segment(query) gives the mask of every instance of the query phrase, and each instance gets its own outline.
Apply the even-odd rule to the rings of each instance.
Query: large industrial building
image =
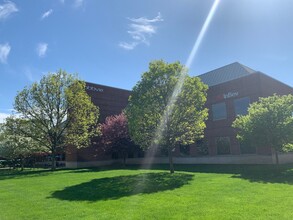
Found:
[[[209,110],[209,117],[206,123],[205,136],[203,140],[199,140],[196,144],[189,146],[184,146],[178,147],[174,153],[174,163],[220,163],[247,164],[258,163],[267,164],[274,163],[274,158],[271,149],[265,146],[261,148],[256,149],[249,146],[241,146],[236,139],[236,132],[231,126],[237,115],[241,115],[246,114],[250,103],[258,101],[259,97],[267,97],[275,93],[281,95],[293,94],[293,88],[261,72],[256,71],[237,62],[225,66],[211,71],[198,76],[203,82],[209,86],[206,106]],[[91,83],[87,83],[86,89],[92,100],[99,107],[102,121],[108,116],[118,114],[127,106],[128,98],[131,93],[131,91]],[[112,156],[102,152],[98,146],[93,145],[87,148],[78,150],[73,148],[68,148],[66,155],[66,167],[76,167],[95,166],[109,164],[117,162]],[[133,155],[128,159],[128,163],[140,163],[144,160],[140,157],[143,155],[139,153]],[[293,154],[280,154],[280,163],[293,162]],[[156,163],[168,163],[167,159],[163,154],[158,156],[152,161]]]

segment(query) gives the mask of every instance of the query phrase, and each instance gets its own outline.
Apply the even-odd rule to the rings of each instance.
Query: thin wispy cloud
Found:
[[[32,70],[28,67],[27,66],[24,70],[24,73],[26,77],[30,82],[34,82],[35,81],[33,75]]]
[[[42,20],[49,16],[53,13],[53,10],[51,9],[42,14],[41,19]]]
[[[11,49],[10,45],[7,43],[3,44],[0,44],[0,62],[3,63],[7,63],[7,59]]]
[[[84,0],[75,0],[73,4],[74,9],[75,8],[79,8],[83,6],[84,2]]]
[[[139,43],[137,42],[125,43],[127,42],[121,42],[120,41],[119,46],[123,48],[123,49],[130,50],[134,49]]]
[[[36,82],[40,80],[42,76],[47,74],[47,71],[43,71],[42,69],[36,68],[35,66],[31,66],[27,65],[22,67],[21,72],[23,72],[28,82]]]
[[[39,43],[37,46],[36,51],[39,57],[41,57],[41,58],[45,56],[48,48],[48,44],[46,43]]]
[[[145,17],[135,18],[128,18],[131,22],[129,25],[129,29],[127,32],[130,36],[133,39],[129,42],[120,42],[118,45],[124,49],[128,50],[132,50],[138,45],[142,43],[143,43],[149,46],[150,42],[149,40],[152,35],[156,33],[157,29],[156,25],[154,24],[163,20],[160,13],[160,11],[157,16],[153,19],[149,19]]]
[[[0,21],[5,19],[7,18],[13,13],[18,11],[18,7],[17,9],[16,4],[10,1],[4,1],[4,4],[0,5]]]

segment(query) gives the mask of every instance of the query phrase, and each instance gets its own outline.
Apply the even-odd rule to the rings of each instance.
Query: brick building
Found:
[[[254,149],[248,146],[241,146],[236,139],[236,135],[235,131],[231,126],[237,115],[246,114],[249,104],[256,101],[261,97],[267,97],[275,93],[280,95],[293,94],[293,88],[261,72],[254,70],[239,63],[235,62],[226,66],[219,68],[198,76],[203,82],[209,86],[206,106],[209,110],[209,118],[206,123],[205,138],[198,141],[194,146],[184,146],[178,147],[174,153],[174,163],[274,163],[271,150],[266,147]],[[92,101],[100,108],[101,120],[102,122],[107,116],[121,113],[121,110],[126,107],[130,91],[91,83],[87,83],[87,92],[92,97]],[[111,156],[99,151],[97,146],[91,146],[85,149],[79,150],[68,148],[66,155],[66,163],[68,167],[94,166],[113,163]],[[293,154],[285,154],[281,155],[281,162],[293,161]],[[155,162],[162,163],[168,162],[164,156],[156,158]],[[129,163],[141,163],[141,158],[128,159]]]

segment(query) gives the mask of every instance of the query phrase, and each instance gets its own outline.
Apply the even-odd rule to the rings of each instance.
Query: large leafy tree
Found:
[[[101,139],[102,145],[105,151],[108,152],[114,152],[120,154],[123,158],[123,163],[125,167],[126,162],[126,158],[128,154],[135,150],[136,147],[130,137],[128,129],[128,122],[126,117],[124,113],[120,113],[122,114],[107,117],[105,121],[101,126],[101,134],[102,132]]]
[[[22,136],[19,132],[21,126],[23,130],[28,129],[26,121],[21,119],[17,118],[11,116],[11,117],[6,118],[5,123],[1,124],[0,131],[0,155],[11,161],[19,160],[23,171],[25,159],[33,154],[33,153],[45,150],[40,146],[31,138]]]
[[[237,138],[242,142],[252,145],[256,147],[265,147],[263,146],[271,147],[275,151],[276,163],[279,163],[278,152],[289,150],[293,148],[293,95],[288,95],[280,96],[275,94],[275,95],[268,97],[264,98],[260,98],[259,101],[251,104],[248,110],[248,114],[243,116],[238,117],[233,123],[233,127],[237,129]]]
[[[48,151],[52,154],[52,169],[55,169],[55,156],[58,150],[68,145],[72,145],[78,147],[76,148],[89,146],[91,137],[97,135],[99,131],[96,127],[98,122],[99,110],[91,101],[85,90],[85,82],[79,80],[74,76],[64,71],[60,70],[55,73],[50,73],[42,77],[39,83],[34,83],[30,86],[25,88],[16,95],[14,109],[20,114],[22,119],[26,120],[27,126],[31,129],[21,129],[20,132],[23,136],[31,138],[41,146],[46,147]]]
[[[178,62],[169,64],[162,61],[155,61],[150,63],[149,70],[143,74],[141,79],[135,86],[129,99],[129,104],[126,111],[129,123],[130,134],[135,143],[146,149],[160,147],[168,151],[170,166],[170,173],[174,172],[172,153],[177,145],[181,144],[184,145],[193,144],[197,139],[202,138],[206,120],[208,115],[208,112],[204,105],[206,101],[206,94],[207,86],[201,82],[198,77],[191,77],[187,75],[187,70]],[[177,87],[182,82],[182,88]]]

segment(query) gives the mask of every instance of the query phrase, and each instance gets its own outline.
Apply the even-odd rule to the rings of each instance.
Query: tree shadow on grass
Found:
[[[196,164],[192,165],[175,165],[175,171],[182,171],[196,173],[204,173],[227,174],[231,174],[231,178],[238,178],[247,180],[251,182],[268,183],[280,183],[284,184],[293,185],[293,164],[271,165],[237,165],[233,164],[225,165],[209,165]],[[168,165],[155,165],[150,168],[153,169],[168,170]]]
[[[272,167],[268,167],[267,169],[257,169],[256,171],[252,172],[247,171],[236,174],[233,175],[232,178],[237,178],[249,180],[250,182],[269,183],[280,183],[284,184],[293,185],[293,166],[290,167],[286,166],[276,166]]]
[[[0,170],[0,180],[11,179],[17,179],[27,177],[36,177],[48,175],[53,172],[51,170],[45,169],[36,170],[32,169],[22,171],[18,170],[8,169],[4,169]]]
[[[1,180],[12,179],[17,179],[28,178],[45,176],[52,175],[61,175],[65,173],[63,172],[70,172],[70,170],[68,169],[60,169],[53,171],[51,169],[35,168],[26,168],[22,171],[18,169],[0,169],[0,182]]]
[[[194,176],[190,174],[177,173],[172,175],[166,172],[161,172],[159,173],[147,173],[134,175],[122,176],[110,177],[108,178],[94,179],[88,182],[82,183],[81,184],[67,187],[62,190],[56,191],[52,193],[52,197],[62,200],[77,201],[90,201],[92,202],[102,200],[117,199],[128,196],[139,194],[141,193],[146,194],[155,193],[160,191],[171,190],[181,187],[189,182]]]

